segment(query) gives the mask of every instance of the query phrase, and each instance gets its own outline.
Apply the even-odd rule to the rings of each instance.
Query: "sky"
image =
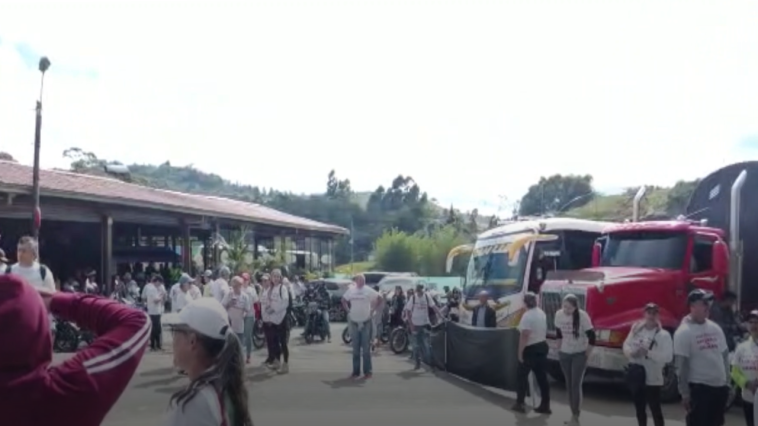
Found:
[[[39,94],[40,75],[35,66],[43,54],[53,63],[45,78],[41,163],[45,167],[66,167],[63,150],[77,146],[102,158],[124,162],[190,164],[234,181],[302,193],[323,192],[331,168],[358,190],[371,190],[400,174],[412,176],[423,189],[442,204],[488,212],[506,210],[542,175],[573,173],[594,175],[596,189],[608,191],[645,184],[669,185],[678,180],[702,177],[728,163],[758,158],[758,2],[752,1],[433,1],[323,1],[179,1],[103,0],[90,2],[9,0],[0,2],[0,149],[31,165],[33,155],[34,103]]]

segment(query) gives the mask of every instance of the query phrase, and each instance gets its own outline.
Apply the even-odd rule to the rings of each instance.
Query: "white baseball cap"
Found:
[[[185,326],[205,336],[216,339],[225,339],[230,330],[230,326],[228,313],[216,299],[212,298],[201,298],[192,301],[182,308],[178,315],[177,321],[171,326]]]

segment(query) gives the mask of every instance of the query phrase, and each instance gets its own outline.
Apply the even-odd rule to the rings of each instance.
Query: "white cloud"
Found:
[[[190,163],[234,180],[301,192],[321,191],[331,167],[361,190],[389,183],[397,173],[410,174],[440,202],[496,210],[503,194],[513,202],[541,175],[553,173],[591,173],[601,188],[670,183],[678,179],[702,176],[724,164],[757,156],[739,142],[758,133],[758,2],[552,2],[484,2],[256,1],[233,7],[231,2],[27,2],[0,3],[0,147],[27,163],[32,161],[33,109],[39,74],[26,68],[11,45],[21,41],[51,58],[53,65],[46,80],[42,162],[46,166],[66,165],[60,154],[66,147],[77,146],[120,161]],[[97,79],[75,73],[71,70],[95,71]]]

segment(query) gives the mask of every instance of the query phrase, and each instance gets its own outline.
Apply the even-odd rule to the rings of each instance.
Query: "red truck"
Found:
[[[551,375],[559,381],[562,377],[557,361],[557,352],[553,321],[555,313],[561,306],[562,298],[569,293],[577,295],[582,306],[591,316],[597,335],[597,344],[588,363],[588,374],[622,378],[628,361],[622,352],[622,346],[632,324],[641,318],[642,306],[652,301],[660,306],[663,326],[673,333],[688,312],[686,296],[694,287],[712,291],[717,298],[727,287],[736,292],[742,309],[754,307],[755,299],[742,292],[741,280],[750,275],[758,259],[742,264],[742,247],[748,241],[758,241],[758,235],[740,235],[741,225],[748,222],[750,203],[742,206],[740,194],[750,172],[752,186],[758,187],[758,161],[730,166],[713,173],[701,182],[692,197],[688,209],[691,218],[666,221],[639,222],[639,202],[644,196],[644,187],[635,196],[632,222],[610,226],[595,243],[592,256],[592,267],[577,271],[549,271],[540,288],[540,304],[548,317]],[[678,397],[674,367],[669,367],[665,373],[666,381],[661,397],[671,401]],[[721,191],[720,187],[730,185],[732,191]]]

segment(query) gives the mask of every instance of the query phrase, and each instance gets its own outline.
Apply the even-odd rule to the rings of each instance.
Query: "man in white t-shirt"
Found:
[[[423,284],[417,284],[415,291],[408,299],[404,308],[405,318],[409,325],[412,338],[412,357],[415,362],[415,370],[420,369],[422,360],[434,369],[431,358],[430,334],[431,330],[430,310],[434,311],[439,319],[442,317],[438,307],[434,302],[432,297],[426,292]]]
[[[531,292],[527,292],[523,299],[526,309],[520,320],[518,327],[520,334],[518,353],[519,364],[517,398],[516,402],[512,409],[517,412],[526,413],[525,402],[526,393],[529,388],[529,373],[533,372],[540,390],[541,403],[534,411],[541,414],[551,414],[550,403],[550,391],[546,368],[549,347],[546,340],[547,324],[546,314],[537,305],[537,296]]]
[[[36,238],[25,236],[19,240],[17,247],[17,255],[18,263],[11,265],[7,265],[1,273],[11,273],[21,276],[26,282],[39,289],[46,289],[55,292],[56,288],[53,274],[46,266],[38,263],[39,252],[39,248]]]
[[[699,288],[689,293],[688,298],[690,314],[682,323],[675,333],[673,339],[674,357],[682,403],[687,411],[687,426],[716,426],[724,424],[724,411],[728,397],[729,372],[730,368],[729,353],[726,338],[720,326],[708,319],[709,309],[712,300],[712,295]]]
[[[154,274],[150,282],[146,284],[143,290],[142,297],[146,304],[148,314],[151,320],[152,326],[150,341],[150,348],[154,351],[162,350],[162,329],[161,318],[164,311],[166,298],[168,296],[163,283],[163,279],[159,274]]]
[[[210,285],[210,289],[212,297],[216,299],[221,304],[224,298],[224,297],[230,290],[229,281],[231,273],[229,267],[223,266],[219,271],[219,277],[214,281]]]
[[[178,312],[192,300],[190,293],[190,287],[192,279],[188,274],[182,273],[178,282],[172,286],[169,292],[171,303],[171,310],[174,314]]]
[[[366,379],[371,378],[372,374],[371,347],[370,349],[373,328],[372,323],[373,313],[379,303],[380,294],[373,289],[365,285],[365,276],[358,274],[353,279],[355,285],[350,287],[344,294],[342,299],[343,307],[348,313],[349,328],[352,340],[352,378],[360,378],[361,368],[361,359],[363,362],[363,372]]]

